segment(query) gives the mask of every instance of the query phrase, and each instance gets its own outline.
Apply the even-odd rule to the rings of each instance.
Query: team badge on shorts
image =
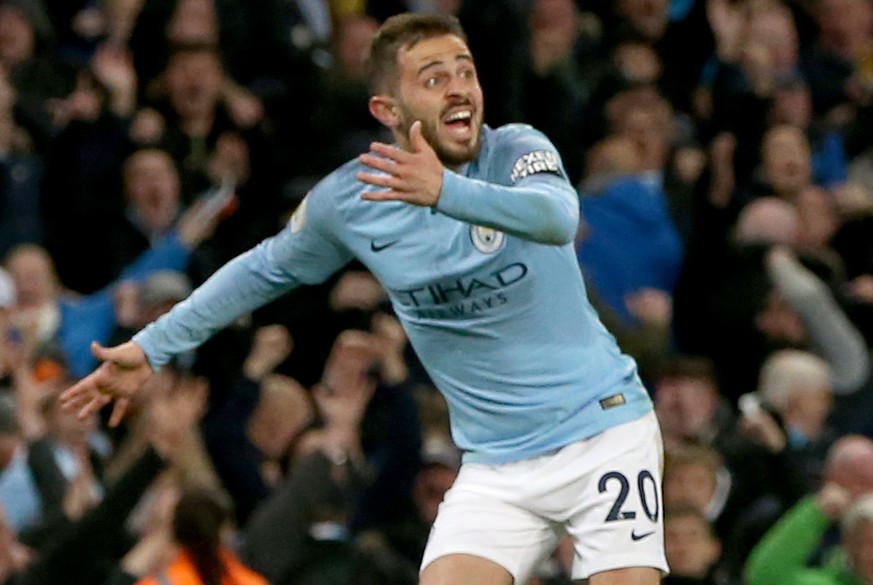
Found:
[[[306,209],[308,198],[308,193],[295,210],[292,215],[289,221],[289,227],[292,233],[296,234],[302,231],[305,225],[306,215]]]
[[[505,244],[505,234],[495,229],[481,226],[471,226],[470,236],[474,245],[480,252],[489,254],[497,251]]]

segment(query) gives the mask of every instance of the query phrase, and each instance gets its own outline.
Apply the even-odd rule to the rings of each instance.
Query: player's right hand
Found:
[[[131,398],[151,375],[153,371],[142,349],[135,342],[129,341],[118,346],[106,348],[96,342],[92,342],[91,349],[93,354],[102,363],[96,370],[62,393],[60,397],[61,406],[67,410],[76,410],[80,419],[86,418],[111,402],[115,402],[109,422],[109,426],[118,426],[126,412]]]

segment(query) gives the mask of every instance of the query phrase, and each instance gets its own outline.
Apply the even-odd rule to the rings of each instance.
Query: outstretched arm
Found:
[[[135,335],[131,342],[107,349],[95,344],[92,351],[101,364],[96,370],[61,395],[62,406],[77,411],[84,418],[114,400],[118,400],[109,423],[118,424],[126,411],[129,400],[151,374],[170,361],[173,356],[198,347],[219,330],[236,319],[271,301],[300,284],[320,283],[349,260],[348,252],[337,245],[323,225],[332,213],[329,203],[315,196],[309,205],[309,227],[303,230],[287,229],[234,259],[220,269],[186,299],[156,321]]]

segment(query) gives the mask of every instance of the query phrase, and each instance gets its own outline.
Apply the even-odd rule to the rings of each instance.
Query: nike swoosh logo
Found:
[[[394,240],[379,244],[375,240],[371,240],[370,247],[371,251],[377,253],[397,244],[400,240]]]
[[[633,541],[638,541],[643,539],[656,533],[654,532],[656,531],[645,532],[647,533],[638,534],[632,530],[631,537]]]

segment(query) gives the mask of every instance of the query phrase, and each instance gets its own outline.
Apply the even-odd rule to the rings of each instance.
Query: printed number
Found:
[[[606,522],[614,521],[622,519],[631,519],[636,517],[635,512],[621,512],[621,508],[625,501],[629,492],[629,483],[627,477],[622,473],[613,471],[605,474],[600,478],[598,486],[599,492],[602,493],[607,490],[607,483],[611,480],[617,480],[621,488],[615,501],[606,518]]]
[[[619,483],[619,492],[605,520],[607,522],[633,519],[637,516],[635,511],[621,511],[630,491],[630,482],[624,474],[616,471],[605,473],[599,480],[598,489],[600,493],[607,491],[607,484],[612,480]],[[643,470],[638,474],[637,483],[638,492],[643,511],[652,522],[657,522],[660,512],[660,503],[658,497],[657,483],[652,474],[647,470]],[[646,487],[650,487],[651,493],[647,492]]]
[[[644,470],[639,473],[637,480],[638,489],[642,506],[645,513],[652,522],[657,522],[660,511],[660,503],[658,497],[658,488],[656,480],[648,470]],[[650,509],[649,502],[649,498],[645,487],[648,482],[651,487],[651,493],[654,507]]]

